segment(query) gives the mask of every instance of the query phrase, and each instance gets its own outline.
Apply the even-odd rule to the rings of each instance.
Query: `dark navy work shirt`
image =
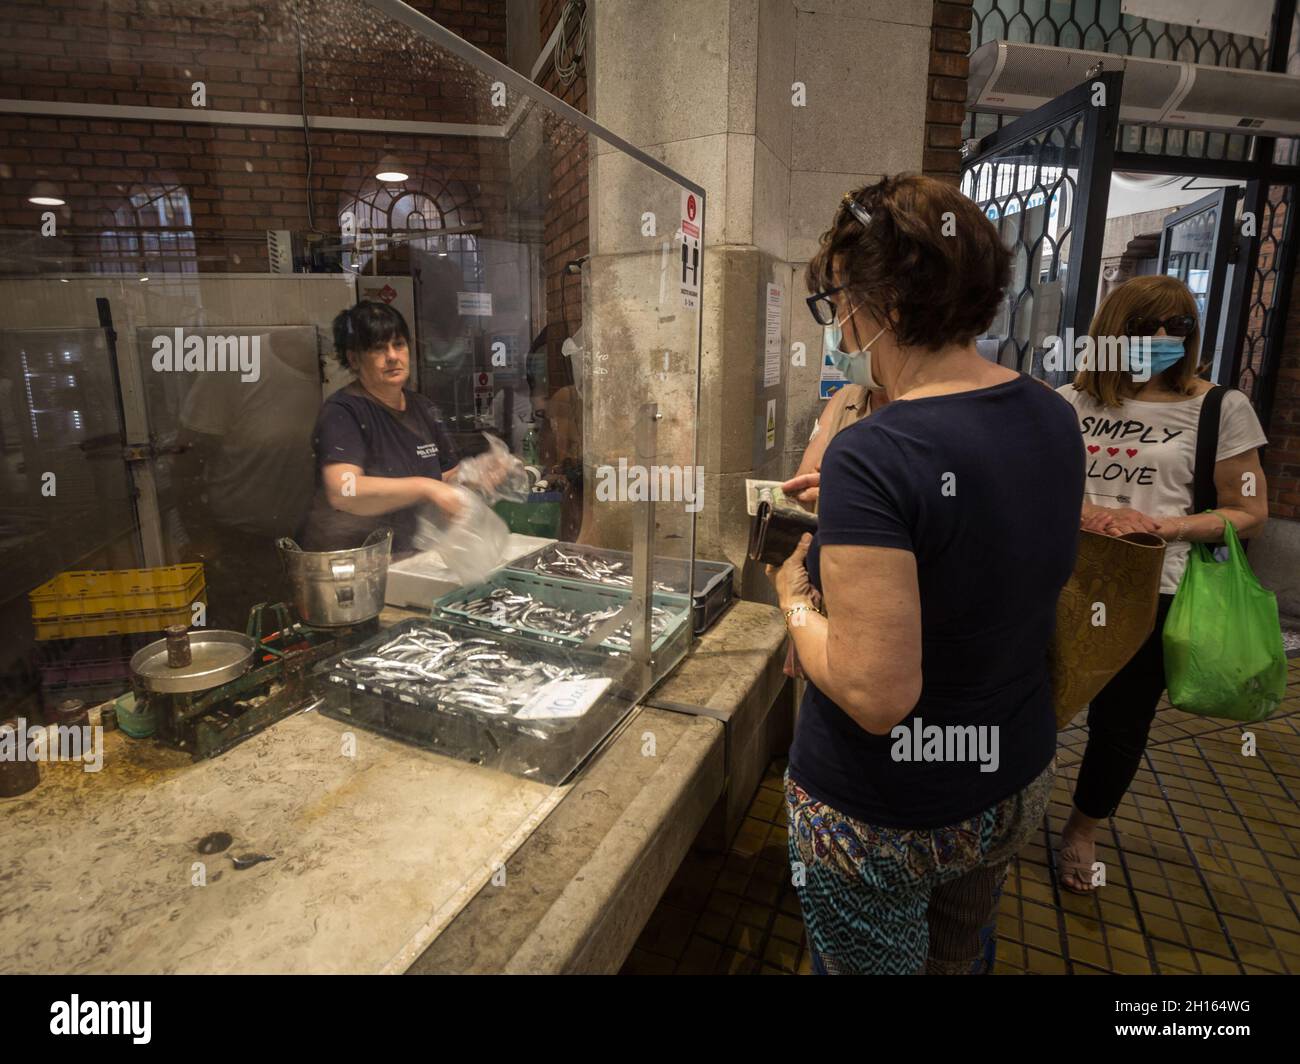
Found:
[[[813,797],[848,815],[878,826],[924,828],[950,825],[971,817],[1023,788],[1045,769],[1054,753],[1057,736],[1048,675],[1048,645],[1053,632],[1057,597],[1074,564],[1082,500],[1084,466],[1074,411],[1061,397],[1027,377],[964,393],[897,401],[834,436],[822,461],[818,529],[806,563],[812,584],[820,590],[820,549],[825,545],[866,545],[898,548],[916,555],[922,630],[922,692],[914,710],[901,724],[998,726],[997,771],[980,772],[980,761],[893,760],[896,737],[870,735],[810,682],[800,710],[789,765],[791,776]],[[859,637],[867,645],[874,634],[864,630]],[[852,589],[835,589],[841,600]]]
[[[358,516],[334,509],[326,497],[321,470],[332,463],[359,466],[367,477],[422,477],[438,480],[460,460],[431,399],[407,389],[405,411],[394,411],[366,394],[355,382],[327,397],[317,418],[314,439],[317,468],[317,488],[312,508],[298,542],[306,550],[331,550],[357,547],[374,528],[390,527],[394,530],[393,552],[413,549],[410,540],[414,527],[414,514],[411,508],[374,516]]]

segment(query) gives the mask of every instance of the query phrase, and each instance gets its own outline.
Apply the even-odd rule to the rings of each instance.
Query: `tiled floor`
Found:
[[[1000,905],[997,973],[1300,973],[1300,659],[1292,658],[1285,704],[1271,720],[1250,726],[1258,742],[1255,757],[1243,756],[1242,725],[1183,714],[1165,706],[1158,716],[1144,762],[1123,805],[1103,833],[1097,856],[1106,866],[1107,886],[1083,898],[1057,888],[1050,851],[1070,808],[1070,794],[1087,732],[1077,724],[1061,733],[1058,780],[1042,832],[1013,863]],[[623,967],[628,974],[803,974],[810,970],[798,905],[789,877],[780,763],[774,763],[755,797],[731,851],[724,856],[689,853]]]

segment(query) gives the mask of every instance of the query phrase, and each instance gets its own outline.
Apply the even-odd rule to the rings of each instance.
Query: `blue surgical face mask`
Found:
[[[883,326],[862,351],[854,353],[844,352],[841,346],[842,338],[842,326],[838,320],[824,327],[823,344],[824,356],[829,357],[832,363],[847,380],[873,391],[879,391],[883,387],[874,377],[872,371],[872,360],[870,347],[885,330]]]
[[[1180,337],[1164,336],[1147,337],[1150,375],[1156,376],[1180,362],[1185,356],[1184,340]]]

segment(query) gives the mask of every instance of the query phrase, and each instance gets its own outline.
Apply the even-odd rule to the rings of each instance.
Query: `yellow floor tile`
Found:
[[[1149,959],[1145,956],[1119,950],[1111,950],[1112,971],[1118,974],[1151,974],[1152,970]]]
[[[1065,974],[1067,967],[1076,974],[1300,974],[1300,818],[1295,817],[1294,794],[1300,791],[1300,658],[1290,662],[1288,702],[1274,719],[1254,726],[1261,742],[1259,759],[1240,758],[1238,727],[1162,708],[1140,769],[1115,818],[1102,824],[1098,833],[1098,859],[1106,864],[1107,884],[1090,896],[1077,896],[1058,887],[1053,850],[1068,816],[1087,730],[1077,725],[1059,733],[1058,772],[1043,828],[1011,864],[997,912],[998,950],[994,974]],[[812,968],[796,894],[789,884],[782,762],[774,762],[756,793],[729,854],[691,853],[643,931],[623,970],[642,973],[808,974]]]

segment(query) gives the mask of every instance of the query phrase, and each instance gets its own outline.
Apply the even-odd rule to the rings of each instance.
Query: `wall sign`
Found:
[[[766,287],[765,316],[765,340],[763,388],[779,385],[782,348],[781,332],[783,303],[783,289],[778,285],[769,283]]]
[[[493,313],[491,293],[467,292],[457,292],[457,313],[461,316],[491,316]]]
[[[694,310],[699,308],[702,217],[702,200],[694,193],[683,190],[681,211],[680,290],[683,308]]]

